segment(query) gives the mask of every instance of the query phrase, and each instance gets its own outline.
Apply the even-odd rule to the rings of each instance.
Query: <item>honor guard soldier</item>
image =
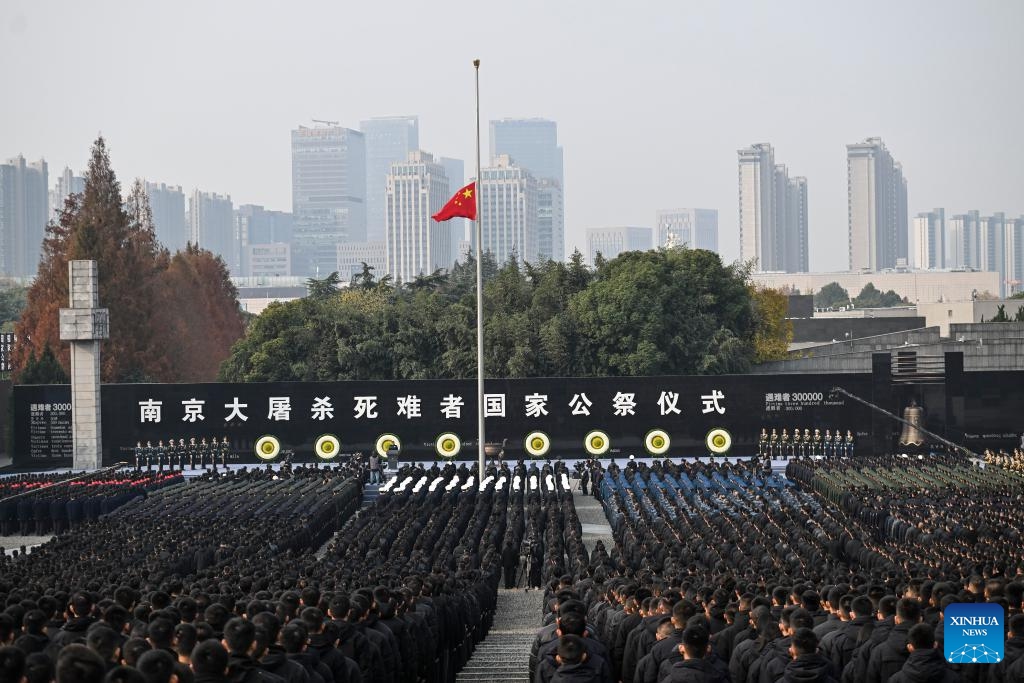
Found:
[[[783,457],[787,457],[790,455],[791,441],[790,436],[787,430],[784,427],[780,439],[780,452]]]
[[[804,457],[810,454],[810,452],[812,439],[811,434],[809,429],[804,429],[803,437],[802,437],[800,445],[801,449],[801,453]]]
[[[176,461],[180,463],[184,462],[187,454],[188,446],[184,438],[179,438],[175,456]]]
[[[778,457],[779,451],[779,436],[776,429],[774,427],[771,434],[770,445],[770,450],[772,457]]]
[[[191,437],[188,444],[187,451],[182,453],[182,469],[187,458],[188,462],[194,462],[199,451],[199,445],[197,442],[195,437]]]
[[[158,440],[158,443],[154,450],[160,460],[164,459],[169,450],[165,446],[163,440]]]
[[[199,448],[198,455],[198,467],[202,468],[210,451],[210,445],[205,437],[202,437]],[[190,463],[190,467],[194,467],[196,463]]]
[[[854,437],[851,431],[847,430],[846,434],[845,453],[846,457],[850,457],[853,455],[854,447]]]
[[[136,447],[134,448],[135,470],[138,471],[140,470],[143,453],[143,447],[140,440],[138,441]]]
[[[839,457],[843,455],[844,448],[843,447],[843,437],[840,430],[836,429],[834,432],[833,443],[833,453],[834,457]]]
[[[759,457],[763,457],[768,454],[769,442],[769,436],[767,432],[766,428],[762,428],[762,431],[759,438]]]
[[[791,455],[794,457],[804,453],[801,443],[801,433],[799,428],[794,428],[791,441]]]
[[[832,448],[833,444],[832,436],[830,430],[826,429],[823,440],[823,455],[827,457],[833,454]]]
[[[813,438],[812,454],[818,456],[823,455],[823,451],[822,436],[819,428],[815,428]]]
[[[157,449],[153,447],[150,441],[147,441],[147,448],[150,452],[150,465],[156,464],[158,472],[162,472],[163,462],[163,451]]]
[[[230,448],[230,443],[227,436],[225,435],[222,440],[220,452],[221,458],[221,463],[226,469],[228,455]]]

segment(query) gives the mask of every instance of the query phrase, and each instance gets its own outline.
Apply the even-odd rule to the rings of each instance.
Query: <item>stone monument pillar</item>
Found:
[[[60,339],[71,342],[71,386],[73,449],[73,468],[78,469],[98,469],[102,461],[100,380],[101,340],[109,338],[109,309],[99,308],[97,261],[90,260],[76,260],[69,263],[69,276],[70,308],[61,308],[59,317]]]

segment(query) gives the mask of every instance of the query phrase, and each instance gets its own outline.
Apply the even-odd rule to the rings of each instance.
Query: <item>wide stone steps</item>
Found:
[[[487,636],[476,648],[470,660],[457,676],[457,681],[461,683],[496,681],[503,683],[529,683],[529,654],[534,637],[541,625],[543,593],[539,591],[508,590],[500,589],[498,595],[494,622]]]

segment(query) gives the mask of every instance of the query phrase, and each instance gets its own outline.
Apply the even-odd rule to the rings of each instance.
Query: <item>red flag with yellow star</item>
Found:
[[[433,220],[440,222],[459,217],[476,220],[477,210],[475,186],[475,181],[464,187],[454,194],[450,200],[445,204],[443,208],[432,216]]]

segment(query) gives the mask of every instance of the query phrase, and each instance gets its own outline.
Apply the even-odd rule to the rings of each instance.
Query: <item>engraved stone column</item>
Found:
[[[73,444],[73,468],[78,469],[98,469],[102,460],[100,382],[101,340],[109,337],[109,309],[99,308],[97,261],[77,260],[69,262],[70,308],[59,309],[60,339],[71,342],[71,388]]]

